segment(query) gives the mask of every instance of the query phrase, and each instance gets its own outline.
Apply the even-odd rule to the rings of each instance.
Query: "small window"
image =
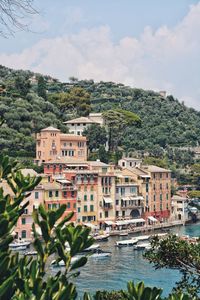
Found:
[[[22,225],[25,225],[26,223],[26,218],[22,218],[21,221],[22,221]]]
[[[81,211],[81,208],[79,206],[78,208],[78,213],[82,212]]]
[[[59,195],[59,191],[55,191],[55,197],[58,197]]]
[[[84,195],[84,201],[87,201],[87,195]]]
[[[92,195],[90,195],[90,200],[93,201],[94,200],[94,196]]]
[[[90,205],[90,211],[93,212],[94,210],[94,206],[92,205]]]
[[[52,191],[49,191],[49,197],[51,198],[53,196]]]
[[[39,197],[39,192],[35,192],[35,199],[38,199]]]
[[[22,230],[21,234],[21,238],[26,238],[26,230]]]
[[[74,203],[73,206],[74,210],[76,207],[76,203]]]
[[[70,202],[67,203],[67,208],[68,208],[72,207],[70,206]]]
[[[87,206],[85,204],[84,208],[84,212],[87,212]]]
[[[162,201],[162,194],[160,194],[160,201]]]

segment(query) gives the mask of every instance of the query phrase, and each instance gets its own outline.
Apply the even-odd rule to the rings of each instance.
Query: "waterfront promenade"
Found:
[[[182,226],[185,225],[185,222],[181,220],[176,220],[178,221],[173,221],[169,223],[161,223],[157,224],[149,225],[134,227],[126,229],[116,230],[111,229],[109,232],[109,233],[111,236],[123,234],[121,233],[143,233],[151,231],[160,230],[166,230],[172,227],[178,226]]]

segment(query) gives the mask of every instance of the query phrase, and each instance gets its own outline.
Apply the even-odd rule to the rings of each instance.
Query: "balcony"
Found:
[[[113,205],[112,204],[106,205],[100,204],[100,206],[103,210],[108,211],[108,210],[113,209]]]

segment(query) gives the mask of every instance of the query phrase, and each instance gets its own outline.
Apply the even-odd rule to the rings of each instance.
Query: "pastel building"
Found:
[[[104,121],[101,113],[90,113],[88,117],[81,117],[64,122],[64,124],[66,124],[68,128],[70,133],[73,134],[78,135],[82,135],[83,131],[91,125],[94,124],[101,125],[101,127],[104,123]]]
[[[41,132],[37,134],[36,139],[36,157],[35,162],[39,164],[49,161],[57,159],[66,158],[69,160],[87,160],[87,152],[86,137],[69,134],[63,134],[59,129],[52,127],[48,127],[41,130]]]
[[[128,158],[125,157],[123,158],[118,161],[118,165],[123,168],[125,168],[132,167],[130,168],[136,167],[140,167],[142,163],[142,160],[141,159],[131,158],[128,157]]]
[[[98,173],[97,171],[87,170],[77,170],[76,173],[76,183],[78,191],[77,194],[77,222],[80,223],[91,223],[96,225],[98,221]]]
[[[148,165],[150,166],[142,166],[142,170],[143,170],[148,173],[150,177],[148,187],[149,195],[148,202],[146,198],[146,204],[145,217],[149,217],[151,216],[155,217],[158,221],[164,222],[168,220],[170,216],[171,208],[171,171],[163,168],[158,167],[153,165]]]
[[[116,180],[116,219],[127,219],[140,218],[143,212],[144,206],[144,197],[141,195],[139,195],[139,187],[137,183],[136,183],[130,173],[128,175],[126,171],[124,169],[122,173],[117,175]]]

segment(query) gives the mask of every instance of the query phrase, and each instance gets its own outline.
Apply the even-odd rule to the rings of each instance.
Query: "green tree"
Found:
[[[101,127],[101,126],[97,124],[93,124],[91,125],[83,131],[83,136],[86,136],[88,140],[88,146],[90,151],[91,151],[99,149],[100,146],[104,146],[106,144],[107,140],[107,133],[105,127]]]
[[[116,151],[120,141],[123,138],[125,129],[130,126],[134,124],[135,125],[140,125],[141,123],[141,119],[135,114],[131,112],[124,110],[120,109],[116,109],[114,110],[109,110],[103,113],[103,116],[105,120],[105,122],[108,128],[109,137],[108,142],[109,140],[109,151]]]
[[[101,146],[99,147],[98,156],[101,162],[108,163],[109,161],[109,153],[106,151],[104,146]]]
[[[43,76],[39,76],[38,78],[37,91],[38,96],[41,97],[46,100],[47,99],[46,88],[46,82]]]
[[[17,91],[18,91],[21,96],[26,96],[28,94],[30,87],[30,83],[29,79],[23,76],[17,76],[15,80],[15,87]]]
[[[181,272],[182,276],[181,280],[177,284],[176,288],[173,290],[180,291],[186,291],[192,297],[198,297],[200,290],[200,255],[199,257],[200,249],[200,240],[196,243],[190,243],[187,241],[182,240],[178,237],[174,235],[170,235],[167,239],[159,240],[157,236],[151,241],[152,248],[146,252],[145,257],[152,263],[153,263],[156,269],[163,268],[171,268],[179,270]]]
[[[91,109],[90,102],[90,94],[84,89],[80,87],[75,87],[70,90],[70,91],[65,93],[61,93],[55,96],[58,100],[58,105],[61,110],[63,113],[65,112],[74,114],[74,116],[87,116],[89,113]]]

